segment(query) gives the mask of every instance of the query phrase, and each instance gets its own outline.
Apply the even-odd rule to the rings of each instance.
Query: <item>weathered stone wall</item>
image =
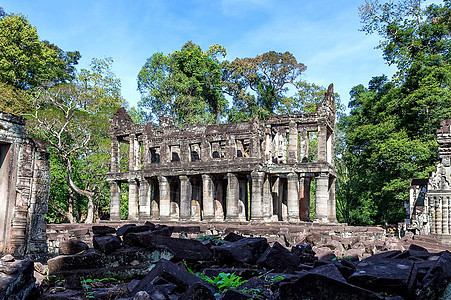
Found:
[[[370,227],[348,226],[346,224],[334,225],[319,223],[301,222],[297,225],[286,223],[272,224],[270,225],[262,223],[243,224],[230,222],[186,223],[182,224],[173,222],[159,223],[157,224],[162,224],[174,227],[173,237],[183,236],[189,238],[208,235],[223,236],[231,232],[250,237],[263,237],[267,238],[269,242],[283,241],[290,245],[294,245],[307,242],[306,239],[311,238],[309,242],[318,244],[322,243],[326,243],[332,239],[347,239],[358,238],[359,240],[371,242],[383,242],[386,237],[386,233],[384,229],[379,227]],[[47,241],[49,253],[59,254],[59,245],[64,241],[75,239],[83,241],[92,247],[92,226],[100,224],[47,224]],[[125,222],[107,222],[101,223],[117,229],[127,223]]]
[[[46,151],[46,144],[41,140],[27,138],[25,134],[25,120],[13,115],[0,113],[0,253],[9,253],[19,256],[29,254],[46,252],[45,222],[44,217],[47,210],[47,203],[50,185],[50,177],[48,155]]]
[[[158,127],[150,123],[143,125],[135,124],[123,108],[118,110],[111,121],[111,167],[107,177],[111,185],[111,199],[110,220],[120,221],[120,195],[122,187],[128,186],[128,219],[168,221],[184,220],[195,221],[207,220],[224,221],[263,221],[270,222],[285,221],[296,222],[314,220],[320,222],[336,222],[335,205],[335,182],[336,174],[333,158],[333,138],[335,123],[335,103],[332,84],[330,85],[323,101],[319,103],[315,112],[307,114],[294,114],[273,116],[266,120],[255,119],[251,121],[231,124],[205,125],[188,125],[182,129],[175,126],[172,118],[161,117]],[[316,181],[316,213],[314,218],[309,215],[310,185]],[[128,145],[128,165],[125,169],[121,164],[120,143]],[[316,134],[318,142],[318,151],[314,153],[309,148],[309,138]]]

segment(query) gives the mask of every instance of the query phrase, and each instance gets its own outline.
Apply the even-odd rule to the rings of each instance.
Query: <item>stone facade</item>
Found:
[[[436,234],[442,234],[447,235],[451,233],[451,119],[441,121],[441,128],[437,130],[437,141],[439,145],[438,151],[439,159],[439,163],[436,164],[436,171],[432,172],[428,182],[425,204],[428,214],[428,221],[426,229],[429,233]]]
[[[331,84],[323,101],[318,104],[315,113],[278,115],[266,120],[255,119],[251,121],[232,124],[204,125],[189,125],[181,129],[177,128],[171,118],[160,117],[159,126],[153,124],[139,125],[134,123],[123,107],[118,110],[111,121],[111,168],[107,178],[111,185],[111,199],[110,220],[116,221],[120,219],[120,189],[128,184],[128,198],[129,220],[194,221],[285,221],[296,222],[309,220],[310,187],[312,181],[316,181],[316,207],[315,222],[335,222],[335,173],[333,147],[333,139],[335,123],[335,101]],[[128,168],[121,169],[120,143],[128,144]],[[309,156],[309,137],[313,134],[317,134],[318,152]]]
[[[0,113],[0,253],[9,253],[19,256],[36,253],[43,253],[47,251],[45,231],[45,222],[44,217],[47,210],[47,202],[49,194],[50,178],[48,155],[46,151],[46,144],[41,140],[27,138],[25,134],[25,120],[13,115]]]

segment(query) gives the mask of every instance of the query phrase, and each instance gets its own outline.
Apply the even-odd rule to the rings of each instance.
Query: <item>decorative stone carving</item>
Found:
[[[20,257],[26,254],[34,254],[45,253],[47,249],[45,233],[45,222],[44,218],[46,211],[50,185],[49,156],[46,150],[46,144],[41,140],[27,138],[25,134],[25,122],[23,118],[8,114],[0,113],[0,253],[10,253]]]
[[[335,207],[334,180],[336,176],[333,158],[333,136],[335,124],[335,102],[332,84],[330,85],[324,99],[317,107],[316,112],[307,114],[292,114],[271,116],[268,120],[254,119],[248,122],[210,125],[190,124],[179,130],[171,117],[159,117],[159,126],[150,123],[143,125],[134,124],[124,108],[118,110],[111,121],[112,163],[108,178],[111,184],[111,218],[117,220],[119,215],[118,194],[121,183],[129,183],[129,208],[134,209],[129,215],[130,219],[140,218],[199,221],[203,220],[258,221],[274,221],[281,220],[295,222],[309,218],[308,207],[310,196],[310,185],[313,180],[317,182],[316,197],[317,216],[315,220],[321,222],[335,222]],[[316,161],[308,161],[309,135],[312,131],[318,133],[318,152]],[[129,146],[129,170],[119,170],[120,153],[117,141]],[[137,214],[146,210],[138,207],[152,202],[154,212],[159,214]],[[143,187],[142,182],[153,182]]]

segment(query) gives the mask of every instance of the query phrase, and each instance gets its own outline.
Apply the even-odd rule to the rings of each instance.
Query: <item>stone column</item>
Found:
[[[288,163],[294,164],[293,163],[298,163],[298,134],[297,123],[293,121],[291,121],[289,125],[289,152]]]
[[[270,125],[267,125],[266,131],[265,134],[265,147],[264,151],[265,159],[268,163],[271,163],[272,159],[271,142],[270,130],[271,132]]]
[[[272,185],[272,193],[273,209],[273,213],[272,211],[273,217],[277,220],[282,220],[282,201],[280,191],[280,180],[279,175],[275,175],[277,176],[273,176],[274,181]]]
[[[128,220],[138,220],[139,216],[138,214],[139,208],[139,189],[137,181],[133,179],[129,181],[129,202],[128,209],[129,211],[128,216]]]
[[[202,177],[202,193],[203,209],[203,213],[202,218],[208,220],[213,219],[215,215],[214,207],[213,190],[213,184],[211,176],[207,174],[203,174]]]
[[[336,215],[336,209],[335,190],[335,186],[336,178],[332,177],[330,177],[329,180],[329,201],[328,205],[329,211],[328,218],[329,222],[337,222]]]
[[[298,184],[299,178],[297,174],[293,172],[290,172],[287,176],[287,206],[288,220],[291,221],[298,221],[300,220],[299,215],[299,193]]]
[[[442,234],[442,196],[440,196],[436,198],[436,204],[435,202],[436,208],[436,233],[438,234]]]
[[[449,209],[449,197],[445,196],[444,196],[442,200],[442,233],[445,234],[449,234],[449,217],[448,213]]]
[[[332,131],[328,130],[327,131],[327,140],[326,144],[327,146],[326,150],[327,162],[333,165],[334,164],[333,159],[334,161],[334,146],[333,148],[334,142],[334,136]]]
[[[160,203],[160,218],[165,219],[169,219],[170,215],[170,190],[169,183],[167,177],[163,176],[159,176],[158,179],[159,183]]]
[[[135,170],[135,148],[135,143],[136,135],[134,134],[130,134],[129,137],[129,170],[130,172],[134,170]]]
[[[140,170],[141,168],[141,146],[139,142],[137,137],[135,137],[134,142],[134,170]]]
[[[305,221],[310,221],[309,213],[310,205],[310,187],[311,179],[308,177],[301,176],[299,182],[299,188],[300,210],[300,220]]]
[[[327,127],[324,125],[318,125],[318,162],[326,162],[327,160]]]
[[[305,128],[301,128],[300,133],[300,153],[299,158],[300,162],[306,162],[308,161],[309,149],[309,143],[308,132]]]
[[[119,147],[119,142],[116,136],[112,136],[111,139],[111,162],[110,171],[113,173],[120,172],[119,163],[119,156],[120,152]]]
[[[228,189],[226,205],[226,219],[229,220],[237,220],[238,218],[238,209],[239,187],[239,182],[236,174],[234,173],[229,173],[227,174],[228,182]]]
[[[190,192],[188,191],[189,185],[189,180],[187,176],[183,175],[179,176],[180,184],[180,219],[184,220],[188,220],[190,218],[191,214],[191,205]]]
[[[263,192],[264,178],[265,172],[252,171],[251,174],[252,184],[251,205],[250,210],[251,208],[251,215],[250,220],[263,220]]]
[[[269,174],[264,175],[263,192],[262,207],[263,213],[263,217],[264,219],[269,221],[271,219],[273,210],[273,203],[271,191],[271,179]]]
[[[434,196],[430,196],[429,199],[430,220],[429,221],[430,233],[435,234],[436,232],[435,213],[435,207],[436,197]]]
[[[316,205],[316,210],[315,221],[322,222],[327,222],[329,213],[328,208],[329,192],[328,188],[329,184],[329,177],[327,173],[322,173],[316,177],[316,197],[315,201]]]
[[[211,160],[211,148],[210,143],[206,140],[204,139],[201,144],[201,152],[200,157],[201,161],[207,161]]]
[[[227,158],[232,159],[237,157],[237,149],[236,145],[235,136],[234,135],[230,135],[229,139],[228,150],[228,154]]]
[[[151,215],[151,206],[150,191],[150,187],[149,183],[147,179],[144,179],[140,181],[139,188],[139,219],[143,220],[144,219],[150,219]]]
[[[119,183],[115,181],[111,181],[110,184],[110,202],[110,220],[113,221],[119,221],[120,219],[120,185]]]

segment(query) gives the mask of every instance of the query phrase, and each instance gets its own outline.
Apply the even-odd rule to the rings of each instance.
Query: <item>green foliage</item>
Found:
[[[138,75],[138,89],[141,94],[141,100],[137,106],[150,111],[150,119],[156,120],[158,116],[172,116],[178,125],[199,122],[209,124],[218,122],[225,109],[227,102],[221,91],[221,65],[218,58],[225,55],[225,48],[219,45],[214,45],[206,52],[192,42],[188,42],[181,49],[167,55],[156,53],[149,58]]]
[[[32,104],[30,91],[42,85],[52,85],[65,82],[69,82],[75,78],[75,67],[80,57],[79,51],[71,52],[66,52],[62,50],[55,45],[48,42],[39,40],[37,30],[28,21],[23,15],[17,15],[13,14],[7,15],[3,12],[0,16],[0,100],[1,98],[0,110],[6,112],[17,114],[19,115],[27,113],[32,109]]]
[[[233,106],[228,113],[228,122],[248,121],[256,117],[264,119],[275,113],[288,89],[289,84],[294,86],[299,76],[306,68],[302,63],[298,63],[295,57],[290,52],[280,53],[272,51],[251,58],[237,58],[231,62],[224,62],[223,72],[224,92],[231,96],[233,100]],[[290,102],[293,104],[294,100]]]
[[[109,205],[109,188],[104,179],[109,167],[111,142],[109,136],[109,124],[108,120],[116,109],[125,103],[120,94],[120,83],[110,71],[112,60],[108,59],[102,60],[94,59],[89,70],[82,70],[77,80],[69,84],[61,84],[47,89],[43,88],[38,89],[34,101],[34,113],[29,115],[28,127],[32,134],[47,141],[51,155],[51,168],[52,182],[49,202],[51,206],[47,220],[58,222],[66,220],[73,222],[81,221],[90,222],[95,218],[106,213]]]
[[[226,243],[223,240],[216,236],[214,236],[208,235],[210,236],[198,236],[196,239],[200,241],[210,241],[213,245],[217,246]]]
[[[201,273],[196,274],[198,277],[204,280],[217,287],[219,290],[221,294],[230,289],[234,289],[236,288],[243,283],[247,281],[248,280],[243,280],[242,277],[238,276],[233,273],[226,273],[222,272],[215,277],[216,278],[211,278]]]
[[[344,165],[338,165],[340,179],[337,185],[338,207],[340,219],[352,224],[380,224],[395,223],[402,220],[405,214],[403,204],[408,198],[408,186],[411,178],[427,178],[434,165],[436,158],[436,131],[440,126],[440,120],[451,117],[451,99],[450,88],[451,76],[449,30],[450,3],[446,0],[443,6],[434,4],[424,9],[419,6],[421,2],[392,2],[383,4],[373,1],[364,5],[361,9],[364,30],[368,32],[375,30],[384,38],[379,46],[384,52],[384,57],[388,62],[397,64],[399,71],[394,81],[389,81],[385,76],[375,77],[369,82],[368,89],[361,85],[354,87],[351,92],[350,115],[341,119],[337,127],[345,133],[344,140],[346,145],[342,151]]]

